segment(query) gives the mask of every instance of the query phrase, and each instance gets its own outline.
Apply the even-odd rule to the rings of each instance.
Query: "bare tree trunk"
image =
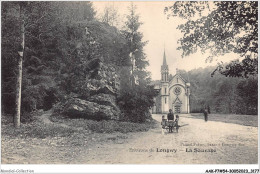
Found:
[[[21,1],[19,5],[20,17],[20,35],[21,45],[18,51],[19,56],[18,63],[18,69],[17,80],[16,97],[16,112],[14,118],[14,125],[17,129],[18,128],[20,127],[20,123],[21,105],[21,98],[22,80],[22,72],[23,56],[24,52],[25,36],[24,18],[24,5]]]

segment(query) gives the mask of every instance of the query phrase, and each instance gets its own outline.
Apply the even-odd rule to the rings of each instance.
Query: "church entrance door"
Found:
[[[175,113],[180,113],[181,111],[181,106],[177,105],[178,106],[174,106]]]

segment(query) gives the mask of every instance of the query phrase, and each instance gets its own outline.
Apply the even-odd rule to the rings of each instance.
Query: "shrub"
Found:
[[[142,86],[136,86],[132,88],[128,88],[126,91],[123,91],[118,99],[118,103],[120,108],[124,114],[124,120],[129,120],[133,122],[137,122],[142,123],[143,121],[144,123],[147,118],[151,118],[151,116],[149,113],[149,109],[153,106],[154,102],[153,98],[154,98],[156,94],[152,86],[140,87]]]

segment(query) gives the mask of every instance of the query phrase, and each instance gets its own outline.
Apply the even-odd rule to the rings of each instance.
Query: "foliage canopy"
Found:
[[[225,66],[221,63],[216,69],[223,75],[231,77],[248,77],[251,75],[256,75],[258,72],[258,1],[244,1],[240,2],[236,1],[218,2],[193,1],[191,2],[175,2],[173,6],[167,7],[166,6],[165,11],[168,15],[168,17],[177,16],[187,20],[187,22],[178,26],[178,28],[183,33],[183,37],[179,40],[180,46],[178,49],[182,51],[182,56],[187,56],[201,50],[202,53],[209,51],[211,55],[208,59],[212,60],[214,56],[218,56],[233,52],[240,55],[237,60],[232,61],[231,63]],[[238,60],[242,57],[242,61]]]

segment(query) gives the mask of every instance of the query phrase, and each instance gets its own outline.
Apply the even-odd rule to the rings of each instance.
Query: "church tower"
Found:
[[[168,80],[169,73],[169,69],[166,61],[165,48],[164,50],[163,61],[163,65],[161,67],[161,113],[168,113],[169,109],[169,78]]]

